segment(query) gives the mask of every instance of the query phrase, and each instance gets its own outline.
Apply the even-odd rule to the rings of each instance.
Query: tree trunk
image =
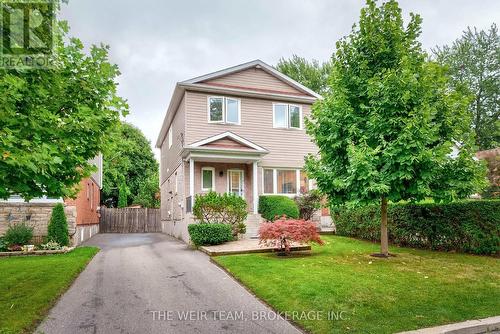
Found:
[[[381,254],[388,256],[388,237],[387,218],[387,199],[384,197],[382,197],[381,202]]]

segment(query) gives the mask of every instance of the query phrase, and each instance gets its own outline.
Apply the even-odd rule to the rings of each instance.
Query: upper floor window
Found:
[[[208,98],[208,121],[212,123],[217,123],[240,124],[241,112],[240,100],[234,98],[213,96]]]
[[[273,128],[290,128],[301,129],[301,123],[302,114],[300,106],[289,104],[275,103],[277,104],[273,104]]]

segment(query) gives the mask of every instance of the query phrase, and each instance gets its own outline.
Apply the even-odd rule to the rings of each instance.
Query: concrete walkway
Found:
[[[267,246],[260,244],[258,239],[243,239],[241,240],[233,241],[224,243],[220,245],[206,246],[201,246],[200,250],[207,254],[211,256],[237,254],[256,253],[271,252],[275,251],[275,247]],[[292,243],[290,247],[291,251],[306,251],[311,250],[311,245],[303,245],[295,243]]]
[[[254,297],[219,268],[209,261],[209,257],[200,252],[189,249],[187,245],[163,234],[98,234],[85,244],[100,246],[101,250],[51,311],[46,319],[37,330],[37,333],[55,334],[60,333],[239,333],[301,333],[284,319],[276,318],[273,312]]]

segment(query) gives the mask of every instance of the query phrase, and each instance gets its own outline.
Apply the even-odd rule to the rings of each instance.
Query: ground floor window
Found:
[[[202,191],[209,191],[214,190],[215,178],[215,171],[213,167],[202,167],[201,172],[201,185]]]
[[[278,169],[277,172],[277,192],[281,194],[296,194],[297,192],[296,170],[282,170]]]
[[[293,195],[309,191],[309,179],[305,171],[298,169],[272,168],[263,168],[263,190],[264,194],[276,194]]]

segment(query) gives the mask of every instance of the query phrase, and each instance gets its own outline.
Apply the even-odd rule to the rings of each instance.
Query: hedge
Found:
[[[231,225],[225,224],[211,224],[202,223],[198,224],[188,224],[188,230],[191,240],[196,246],[207,245],[216,245],[221,244],[225,242],[233,240]]]
[[[288,197],[279,195],[264,195],[259,197],[259,202],[258,211],[261,215],[261,216],[267,220],[272,221],[285,215],[289,218],[299,219],[299,211],[297,205],[294,200]]]
[[[388,205],[388,224],[389,240],[392,244],[409,247],[448,251],[456,251],[469,253],[494,255],[500,253],[500,201],[482,201],[468,201],[445,204],[406,204]],[[337,234],[375,241],[380,241],[380,206],[367,206],[358,208],[341,210],[334,217],[336,225]]]

